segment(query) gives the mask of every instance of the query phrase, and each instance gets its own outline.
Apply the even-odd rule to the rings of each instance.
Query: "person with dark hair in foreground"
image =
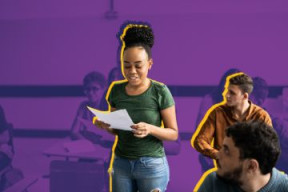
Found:
[[[126,80],[116,82],[112,85],[108,100],[111,106],[111,111],[122,109],[126,109],[131,118],[135,124],[131,126],[132,131],[126,131],[114,129],[104,122],[96,119],[95,123],[98,127],[118,136],[118,142],[115,151],[112,174],[112,191],[115,192],[156,192],[165,192],[169,179],[169,168],[162,141],[166,140],[175,141],[178,137],[178,128],[176,118],[175,105],[174,100],[167,86],[162,83],[149,79],[147,74],[152,67],[153,62],[152,58],[151,49],[154,43],[154,36],[151,27],[147,24],[133,24],[129,23],[123,25],[123,32],[120,37],[123,44],[122,60],[123,70]],[[162,121],[164,126],[161,128]]]
[[[264,122],[272,126],[271,119],[269,115],[265,110],[258,106],[254,104],[249,100],[249,96],[253,89],[253,82],[252,78],[247,75],[243,73],[237,73],[232,75],[227,78],[227,86],[222,95],[226,97],[226,101],[217,105],[213,106],[207,111],[211,110],[207,115],[201,122],[199,126],[193,136],[191,142],[192,146],[198,151],[204,155],[209,157],[215,160],[217,155],[223,144],[223,140],[225,135],[225,129],[230,126],[238,122],[245,122],[251,120],[255,120]],[[214,146],[212,146],[212,142],[214,139]]]
[[[251,121],[247,122],[237,123],[226,129],[223,145],[217,156],[218,169],[215,171],[210,173],[204,180],[199,189],[195,191],[202,192],[239,192],[243,191],[248,192],[288,192],[288,176],[274,168],[280,153],[280,146],[278,137],[276,131],[270,126],[265,123],[257,121]]]

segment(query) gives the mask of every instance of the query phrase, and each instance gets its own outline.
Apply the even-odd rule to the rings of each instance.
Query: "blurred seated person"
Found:
[[[288,120],[286,120],[282,118],[272,118],[274,128],[277,132],[279,136],[280,143],[281,149],[281,153],[280,155],[277,163],[276,166],[279,170],[283,171],[286,173],[288,173],[288,141]]]
[[[263,104],[264,104],[267,97],[268,97],[269,91],[268,85],[267,83],[263,78],[259,77],[253,77],[253,86],[254,84],[253,90],[250,96],[250,100],[255,104],[263,108]]]
[[[288,163],[287,165],[288,159],[288,141],[287,143],[288,137],[288,121],[281,117],[277,117],[272,114],[271,115],[271,116],[273,127],[276,131],[278,135],[280,141],[281,151],[282,151],[277,162],[276,167],[280,170],[285,172],[288,173]],[[260,106],[264,104],[267,97],[269,93],[268,85],[266,81],[260,77],[254,77],[253,80],[254,84],[254,88],[251,94],[250,100],[251,98],[252,102]]]
[[[11,131],[9,130],[11,125],[8,124],[6,120],[3,108],[0,105],[0,172],[10,165],[11,165],[12,160],[14,155],[14,152],[11,139]]]
[[[108,138],[108,140],[113,140],[112,136],[96,129],[92,122],[94,116],[87,108],[87,106],[97,109],[102,110],[99,109],[100,101],[105,89],[106,81],[104,75],[99,72],[94,71],[89,73],[85,76],[83,80],[83,84],[84,92],[88,100],[81,102],[78,109],[72,125],[71,130],[70,136],[72,140],[83,139],[87,139],[95,144],[101,144],[105,145],[105,143],[101,143],[100,138]]]
[[[0,105],[0,191],[1,191],[12,185],[17,182],[23,178],[23,175],[21,171],[17,169],[13,169],[12,165],[12,161],[14,156],[14,151],[12,137],[12,124],[9,124],[6,120],[3,108]]]
[[[85,76],[83,80],[83,84],[84,92],[87,98],[87,100],[80,103],[78,110],[73,122],[71,129],[71,134],[70,136],[72,140],[82,139],[86,139],[90,141],[94,144],[100,145],[101,147],[110,148],[112,149],[112,146],[114,142],[114,136],[108,133],[96,128],[92,121],[94,116],[91,111],[87,110],[87,106],[100,110],[104,111],[108,109],[108,105],[101,105],[101,98],[104,98],[105,103],[106,102],[105,98],[106,80],[103,74],[99,72],[94,71],[89,73]],[[111,154],[110,150],[108,154],[102,154],[105,159],[103,167],[107,170],[109,166],[109,161]],[[108,188],[109,182],[109,176],[106,171],[102,177],[105,177],[105,187]],[[79,161],[84,162],[94,162],[94,160],[89,160],[80,158]]]

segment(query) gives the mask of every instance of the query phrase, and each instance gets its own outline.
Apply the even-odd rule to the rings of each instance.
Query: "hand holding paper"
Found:
[[[134,124],[129,115],[126,109],[119,110],[112,112],[102,112],[100,111],[87,106],[87,107],[99,120],[104,122],[105,123],[110,124],[110,127],[114,129],[118,129],[128,131],[132,131],[131,126]]]

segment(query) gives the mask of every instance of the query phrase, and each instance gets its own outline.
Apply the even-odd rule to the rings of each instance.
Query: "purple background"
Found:
[[[75,1],[61,0],[41,1],[31,0],[23,1],[0,1],[0,86],[29,85],[48,86],[81,85],[83,76],[93,70],[101,71],[107,77],[109,70],[117,64],[117,55],[118,41],[115,37],[120,25],[127,20],[146,21],[152,24],[156,38],[153,53],[154,64],[149,77],[167,84],[179,86],[183,85],[194,86],[217,85],[223,73],[230,68],[238,68],[252,76],[259,76],[265,79],[270,86],[287,86],[287,74],[288,28],[288,4],[286,0],[226,1],[197,1],[193,0],[177,1],[134,1],[130,0],[114,2],[114,9],[117,13],[117,18],[107,19],[107,13],[110,5],[108,0],[95,1],[87,0]],[[69,131],[79,103],[86,97],[2,97],[0,99],[0,104],[4,108],[7,120],[13,124],[15,130],[52,130]],[[25,174],[47,174],[50,160],[42,156],[41,152],[52,144],[55,138],[25,137],[15,137],[16,154],[14,165],[24,170]],[[189,140],[182,139],[182,147],[180,155],[168,157],[171,169],[171,182],[170,191],[191,191],[201,175],[196,151],[190,147]],[[180,132],[192,135],[196,125],[194,124],[200,103],[202,97],[175,97]],[[276,98],[269,98],[264,105],[277,115],[282,114],[281,101],[281,96]],[[35,191],[40,190],[35,183]]]

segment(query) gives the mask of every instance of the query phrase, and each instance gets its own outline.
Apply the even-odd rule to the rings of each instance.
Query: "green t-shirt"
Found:
[[[131,96],[126,93],[125,87],[128,82],[115,83],[110,92],[108,99],[111,107],[118,109],[126,109],[132,120],[136,124],[140,122],[144,122],[160,127],[162,119],[161,116],[160,111],[174,105],[174,101],[172,96],[167,86],[163,84],[153,80],[151,80],[150,86],[146,91],[139,95],[135,95]],[[165,154],[162,141],[153,136],[149,135],[143,138],[139,138],[135,137],[131,131],[127,131],[117,130],[118,137],[118,141],[117,146],[114,153],[118,156],[127,158],[132,159],[136,159],[140,157],[161,157],[165,156]]]

